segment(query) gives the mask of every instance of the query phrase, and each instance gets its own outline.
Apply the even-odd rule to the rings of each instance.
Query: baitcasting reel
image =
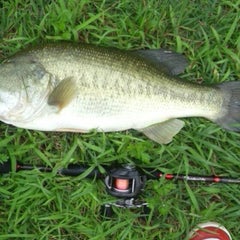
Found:
[[[120,198],[116,202],[112,203],[108,203],[102,206],[102,215],[108,217],[112,216],[112,206],[123,208],[143,208],[143,212],[148,213],[147,204],[148,203],[135,199],[144,189],[147,178],[145,175],[141,174],[141,172],[136,169],[134,165],[123,165],[122,167],[114,168],[110,170],[105,178],[105,184],[107,192],[111,195]]]
[[[124,198],[129,198],[136,197],[144,188],[147,179],[146,176],[142,175],[134,166],[130,165],[124,165],[124,166],[117,168],[111,169],[105,179],[105,183],[107,191],[110,195],[117,197]]]

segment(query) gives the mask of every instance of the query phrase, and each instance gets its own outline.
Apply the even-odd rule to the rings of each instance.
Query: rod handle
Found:
[[[66,168],[60,169],[58,172],[59,174],[67,176],[77,176],[85,172],[85,171],[89,168],[81,165],[75,164],[71,164]],[[86,176],[90,178],[96,177],[100,177],[100,174],[98,170],[96,169],[94,169]]]

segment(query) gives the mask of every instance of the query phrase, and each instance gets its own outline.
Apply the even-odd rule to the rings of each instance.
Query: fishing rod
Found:
[[[185,175],[177,174],[164,173],[160,171],[152,169],[140,169],[135,167],[134,165],[127,164],[125,165],[105,168],[106,172],[105,174],[101,174],[98,169],[94,169],[85,177],[90,178],[95,178],[103,180],[108,194],[117,198],[116,202],[105,204],[102,208],[102,215],[109,217],[112,215],[112,206],[124,208],[139,208],[143,207],[145,213],[148,212],[147,203],[143,201],[138,200],[137,197],[144,189],[147,180],[152,179],[159,180],[157,179],[163,178],[167,180],[176,180],[205,182],[216,183],[233,183],[238,184],[240,183],[240,179],[236,178],[232,178],[216,176]],[[40,166],[26,165],[18,163],[13,167],[10,161],[0,164],[0,174],[4,174],[8,173],[12,171],[12,169],[17,172],[23,170],[30,170],[37,169],[42,172],[51,172],[52,168]],[[77,176],[85,172],[88,168],[87,166],[75,164],[71,164],[66,168],[62,168],[57,171],[57,174],[67,176]]]
[[[188,175],[175,174],[165,173],[157,170],[153,170],[149,168],[147,169],[151,172],[145,172],[147,179],[158,179],[163,178],[167,180],[173,180],[196,181],[206,182],[219,183],[236,183],[234,184],[240,183],[240,178],[234,178],[215,176]],[[29,165],[17,163],[15,168],[11,166],[11,161],[7,161],[0,164],[0,174],[5,174],[11,172],[12,170],[17,172],[21,170],[30,170],[37,169],[41,172],[52,172],[52,168],[48,167],[40,166]],[[88,166],[75,164],[71,164],[66,168],[62,168],[57,171],[58,174],[68,176],[77,176],[85,172],[88,168]],[[132,177],[133,173],[132,169],[136,169],[136,167],[132,165],[127,164],[122,166],[113,168],[107,168],[109,173],[111,173],[117,178],[124,175]],[[95,169],[86,176],[88,177],[96,177],[98,178],[103,177],[97,169]],[[139,168],[135,173],[140,171]]]

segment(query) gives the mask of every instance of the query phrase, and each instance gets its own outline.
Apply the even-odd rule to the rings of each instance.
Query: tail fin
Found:
[[[233,131],[240,132],[240,81],[234,81],[232,82],[228,82],[220,84],[219,87],[225,94],[226,96],[225,102],[223,107],[225,108],[225,115],[215,121],[220,125],[220,126],[228,130]]]

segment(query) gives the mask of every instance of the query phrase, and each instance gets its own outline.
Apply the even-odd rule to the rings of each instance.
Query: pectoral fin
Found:
[[[59,110],[63,109],[66,106],[71,102],[76,95],[77,93],[77,87],[75,81],[71,78],[66,78],[60,82],[52,92],[49,97],[48,99],[48,103],[49,105],[58,107]]]
[[[173,136],[174,136],[181,130],[184,125],[184,122],[180,120],[176,119],[172,119],[161,123],[155,124],[140,130],[142,132],[148,137],[152,140],[158,143],[162,144],[166,144],[172,141]]]

